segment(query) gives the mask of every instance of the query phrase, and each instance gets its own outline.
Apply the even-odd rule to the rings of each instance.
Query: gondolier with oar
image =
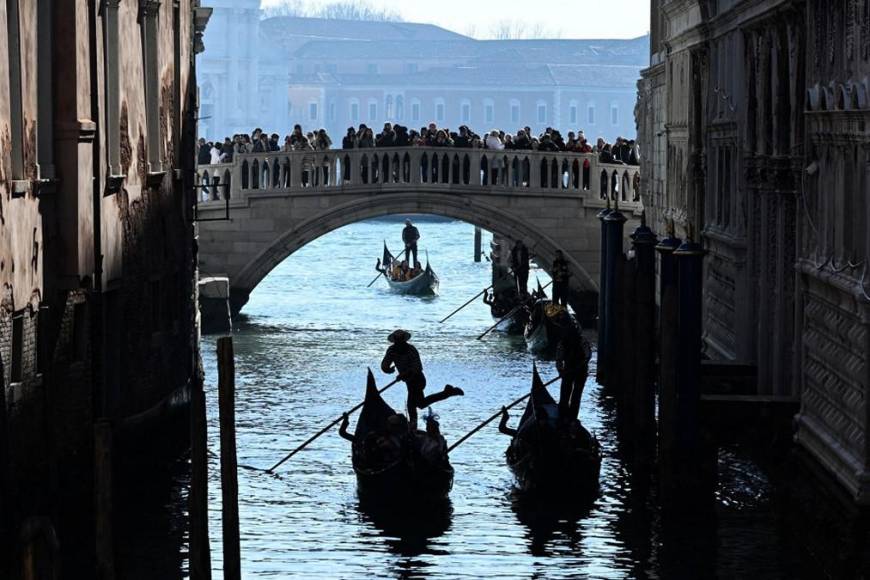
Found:
[[[578,328],[570,328],[565,330],[560,339],[556,351],[556,366],[561,378],[560,398],[558,404],[560,419],[565,422],[575,421],[579,415],[581,401],[586,379],[588,375],[588,364],[591,357],[591,348]]]
[[[411,431],[416,430],[417,420],[417,409],[424,409],[437,402],[445,400],[451,397],[464,395],[463,390],[448,384],[444,387],[443,391],[428,396],[424,395],[426,381],[419,353],[413,344],[408,343],[412,335],[407,330],[396,330],[387,338],[392,344],[387,350],[381,365],[383,373],[391,374],[398,370],[398,379],[406,383],[408,390],[408,398],[407,402],[408,416]]]
[[[417,244],[420,238],[419,230],[413,225],[410,219],[406,219],[404,228],[402,234],[402,239],[405,245],[406,257],[410,263],[410,268],[416,268],[418,263],[418,248]]]
[[[528,294],[528,283],[530,268],[530,260],[529,251],[522,239],[518,239],[511,251],[510,258],[510,265],[515,277],[515,281],[518,294],[521,298]]]

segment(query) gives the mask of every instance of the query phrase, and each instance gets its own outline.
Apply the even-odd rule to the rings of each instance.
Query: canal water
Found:
[[[514,499],[503,453],[508,441],[493,424],[452,453],[456,482],[447,505],[394,504],[388,511],[359,504],[348,444],[333,431],[282,466],[276,476],[241,468],[238,476],[243,578],[591,578],[815,577],[802,549],[795,546],[776,512],[768,475],[737,449],[723,452],[727,463],[711,509],[685,518],[676,526],[667,526],[656,506],[654,489],[620,458],[612,399],[590,379],[583,400],[582,421],[601,441],[604,452],[601,495],[591,504],[567,508],[527,505]],[[392,329],[409,329],[424,361],[431,391],[449,383],[464,388],[466,395],[436,405],[444,435],[450,443],[507,403],[528,392],[533,362],[521,339],[494,334],[481,341],[474,338],[493,323],[483,303],[474,304],[443,325],[438,321],[490,283],[490,264],[473,262],[473,226],[457,222],[421,222],[422,245],[441,280],[440,296],[428,300],[391,295],[382,279],[367,290],[385,239],[398,251],[402,224],[397,221],[371,221],[350,226],[310,243],[274,270],[253,293],[234,334],[236,358],[238,455],[240,464],[266,468],[363,398],[367,366],[373,369],[381,386],[391,380],[377,369]],[[209,415],[209,445],[214,454],[219,451],[217,411],[215,340],[206,336],[203,345]],[[215,454],[210,461],[210,528],[214,570],[222,569],[219,462]],[[398,385],[384,396],[397,409],[404,408],[404,388]],[[545,380],[556,375],[551,363],[539,365]]]

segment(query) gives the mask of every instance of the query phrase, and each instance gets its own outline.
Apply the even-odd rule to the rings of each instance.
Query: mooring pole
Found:
[[[191,454],[191,481],[188,501],[189,505],[190,537],[189,564],[191,580],[211,580],[210,545],[208,527],[208,475],[206,406],[201,369],[197,369],[195,378],[191,388],[190,422]]]
[[[624,257],[623,246],[624,224],[628,219],[619,211],[618,202],[614,209],[604,218],[605,232],[606,261],[603,265],[605,272],[604,312],[605,316],[604,324],[605,332],[605,359],[604,380],[603,385],[613,385],[614,368],[620,355],[625,353],[619,353],[619,328],[620,322],[618,318],[619,304],[622,291],[622,272]]]
[[[606,282],[607,244],[605,217],[611,212],[609,198],[608,196],[606,209],[599,212],[597,216],[601,224],[600,257],[600,275],[598,309],[598,322],[597,326],[598,338],[598,355],[597,374],[596,379],[601,384],[606,373],[603,369],[607,358],[605,323],[606,319],[605,308]]]
[[[678,265],[678,336],[675,384],[677,396],[676,412],[677,440],[681,465],[692,467],[696,466],[699,459],[700,433],[698,418],[700,397],[701,363],[702,347],[703,261],[705,253],[702,247],[690,238],[673,253]]]
[[[106,419],[98,419],[94,426],[94,451],[95,529],[97,576],[97,580],[113,580],[115,576],[114,542],[112,520],[113,522],[112,473],[112,423]]]
[[[482,231],[480,227],[475,226],[474,233],[474,262],[478,263],[482,261]]]
[[[238,500],[237,462],[235,428],[235,403],[234,399],[235,377],[234,355],[232,337],[225,337],[218,340],[219,390],[220,452],[222,496],[222,529],[224,560],[224,580],[241,580],[240,543]]]
[[[673,254],[683,241],[674,237],[673,226],[668,226],[668,237],[656,246],[660,261],[659,268],[659,373],[658,377],[659,395],[659,414],[658,418],[659,438],[659,463],[661,471],[660,475],[665,486],[673,480],[675,467],[676,413],[675,409],[677,400],[675,378],[677,336],[677,280],[678,266]]]
[[[635,369],[632,401],[635,439],[644,452],[653,452],[655,438],[655,308],[655,249],[658,238],[647,225],[644,213],[640,225],[631,236],[635,253],[634,314],[634,353]]]

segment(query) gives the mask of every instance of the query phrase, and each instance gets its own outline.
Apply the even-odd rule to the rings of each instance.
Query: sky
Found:
[[[631,38],[643,35],[649,31],[650,13],[650,0],[367,0],[370,5],[399,12],[405,21],[435,24],[457,32],[483,38],[489,37],[494,25],[503,21],[521,22],[530,28],[536,28],[546,31],[546,36],[562,38]],[[337,0],[308,0],[309,4],[315,6],[335,3]],[[264,7],[279,4],[286,0],[261,0]]]

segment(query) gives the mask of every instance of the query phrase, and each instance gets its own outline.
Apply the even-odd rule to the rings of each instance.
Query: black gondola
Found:
[[[531,309],[528,321],[526,325],[524,334],[529,352],[546,359],[552,358],[555,354],[556,348],[562,336],[569,332],[580,332],[580,326],[575,317],[567,308],[556,304],[550,300],[543,298],[536,301]]]
[[[598,488],[601,460],[601,450],[597,439],[582,426],[579,420],[575,419],[567,423],[559,421],[558,404],[546,390],[535,368],[531,396],[512,441],[506,452],[507,462],[516,479],[517,490],[524,493],[556,492],[571,494],[574,498],[596,493]]]
[[[393,497],[397,495],[412,495],[416,497],[445,498],[452,488],[454,470],[449,461],[446,443],[441,435],[431,435],[425,431],[417,431],[413,434],[408,433],[405,422],[403,432],[390,434],[390,418],[398,414],[380,397],[373,375],[369,372],[366,396],[354,437],[352,456],[353,468],[357,476],[358,488],[361,495],[381,497]]]
[[[436,295],[439,289],[440,281],[438,277],[430,265],[427,256],[427,262],[425,268],[421,268],[419,273],[407,280],[403,280],[393,275],[393,267],[397,261],[388,248],[385,242],[384,247],[382,260],[379,264],[378,268],[383,269],[384,275],[387,280],[389,286],[394,292],[405,295],[422,296],[429,296]]]
[[[499,322],[494,330],[511,335],[522,335],[528,321],[529,313],[526,300],[520,297],[516,291],[503,293],[496,298],[488,293],[484,295],[484,302],[489,306],[492,317]]]

